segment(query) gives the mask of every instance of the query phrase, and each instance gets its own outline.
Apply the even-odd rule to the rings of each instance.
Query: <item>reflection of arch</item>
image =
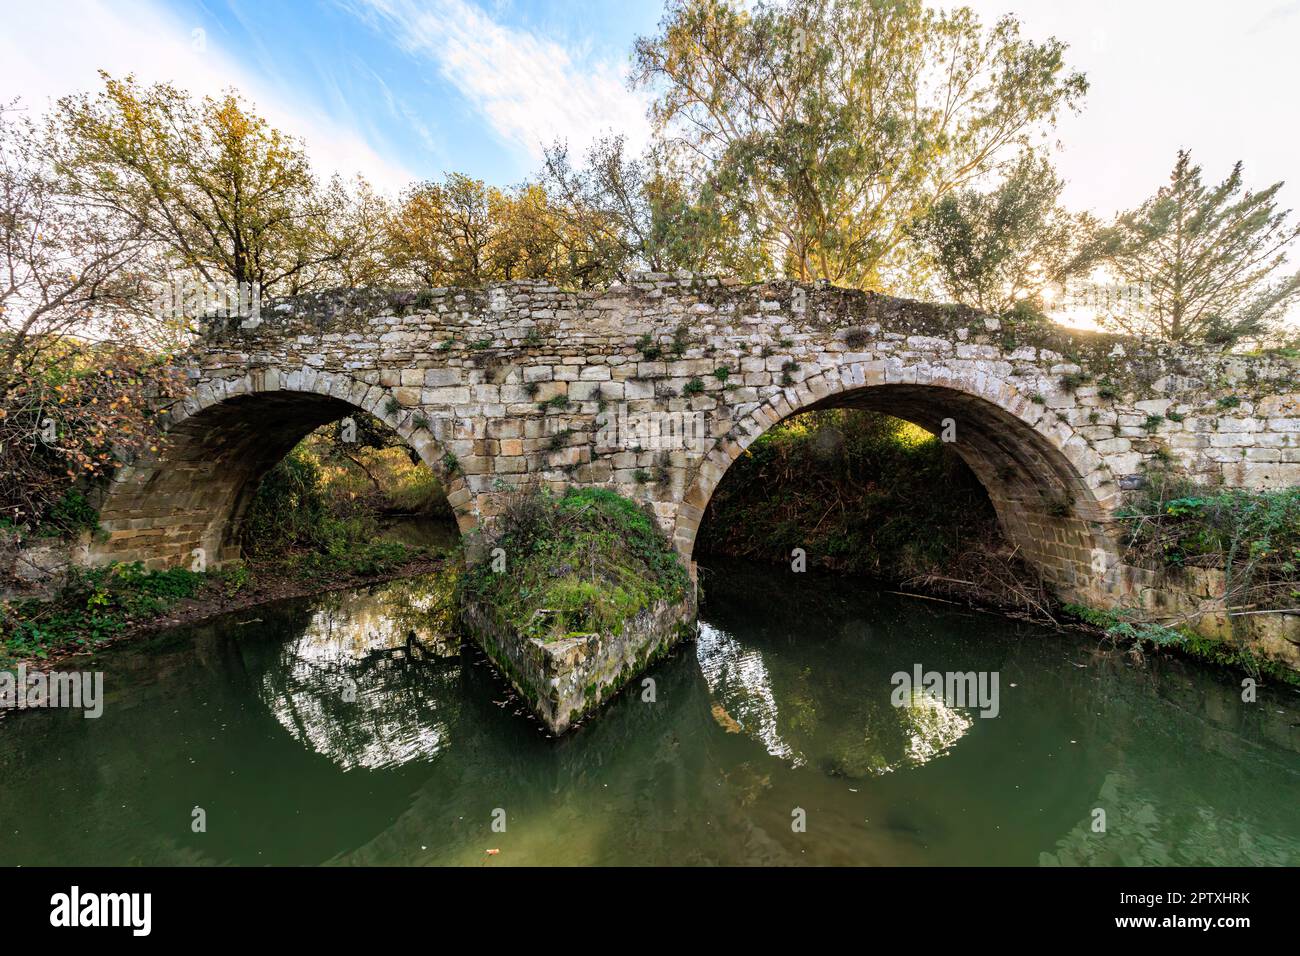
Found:
[[[939,435],[950,418],[956,430],[954,448],[985,486],[1007,537],[1064,597],[1091,595],[1105,588],[1099,571],[1112,569],[1119,561],[1117,549],[1101,528],[1118,499],[1118,488],[1106,465],[1069,423],[1019,393],[1014,386],[980,371],[956,372],[944,368],[887,366],[882,363],[858,363],[816,374],[766,400],[737,419],[727,433],[715,441],[688,483],[675,530],[675,544],[689,559],[705,509],[732,462],[760,435],[779,421],[803,412],[840,407],[869,409],[903,418]]]
[[[238,526],[261,477],[311,431],[361,408],[392,428],[442,480],[450,497],[462,489],[464,478],[447,472],[436,437],[415,423],[415,413],[396,404],[389,390],[342,374],[304,368],[287,373],[271,368],[203,384],[170,411],[167,441],[157,457],[142,459],[119,470],[106,493],[99,520],[108,538],[92,547],[91,563],[139,560],[154,568],[190,563],[192,550],[202,548],[210,565],[239,557]],[[462,533],[473,528],[473,517],[456,514]]]

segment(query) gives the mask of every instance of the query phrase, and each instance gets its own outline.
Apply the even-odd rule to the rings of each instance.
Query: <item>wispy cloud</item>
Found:
[[[196,94],[216,94],[232,86],[245,95],[272,124],[305,140],[315,168],[322,174],[364,175],[382,188],[396,190],[416,177],[382,147],[368,140],[356,127],[340,121],[323,107],[245,68],[231,50],[224,49],[222,37],[206,32],[196,23],[187,23],[150,0],[104,3],[70,0],[58,3],[23,3],[5,11],[5,30],[0,35],[0,98],[20,97],[27,106],[38,113],[63,94],[96,89],[100,85],[96,70],[103,69],[118,76],[134,73],[141,82],[167,81]]]
[[[1277,27],[1284,21],[1300,14],[1300,2],[1288,2],[1271,9],[1267,14],[1258,20],[1246,31],[1247,35],[1256,35]]]
[[[595,58],[589,51],[503,24],[468,0],[344,0],[345,6],[373,28],[380,31],[411,56],[429,61],[501,138],[537,159],[548,144],[560,138],[579,150],[608,131],[624,133],[634,147],[648,139],[645,97],[627,88],[625,65]]]

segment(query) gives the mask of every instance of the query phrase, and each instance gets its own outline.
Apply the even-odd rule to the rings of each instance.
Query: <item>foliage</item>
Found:
[[[450,173],[440,182],[419,183],[407,190],[388,221],[389,258],[399,277],[411,278],[428,286],[479,286],[496,281],[544,278],[571,287],[586,287],[607,282],[614,276],[611,252],[597,222],[558,208],[541,184],[525,184],[513,190],[503,190],[462,174]]]
[[[1168,183],[1139,208],[1119,217],[1110,266],[1123,281],[1141,285],[1145,292],[1139,307],[1112,312],[1103,318],[1112,326],[1129,333],[1174,342],[1226,342],[1265,335],[1300,298],[1300,274],[1282,275],[1289,245],[1300,235],[1300,222],[1289,223],[1289,211],[1276,208],[1281,181],[1257,192],[1243,189],[1242,164],[1238,162],[1224,182],[1212,187],[1203,186],[1200,167],[1192,163],[1190,153],[1180,150]]]
[[[138,563],[94,568],[72,568],[61,591],[52,602],[23,601],[9,608],[1,606],[0,631],[4,655],[9,657],[46,656],[52,652],[92,647],[116,635],[133,623],[162,614],[181,600],[197,593],[204,581],[204,575],[186,570],[147,571]]]
[[[690,584],[680,558],[651,516],[631,501],[605,489],[571,489],[561,497],[531,489],[515,495],[499,519],[485,559],[469,567],[460,579],[461,594],[473,603],[488,608],[500,624],[527,636],[554,639],[573,633],[619,633],[625,620],[661,601],[681,601]],[[492,550],[500,548],[505,554],[505,571],[495,571]]]
[[[83,531],[97,531],[99,526],[97,510],[92,506],[79,488],[72,487],[67,489],[62,497],[48,508],[41,529],[44,533],[72,537]]]
[[[158,404],[181,395],[183,384],[176,371],[131,349],[104,344],[93,346],[66,340],[27,362],[0,391],[0,514],[16,525],[32,526],[49,517],[60,530],[73,531],[70,494],[82,495],[79,484],[108,476],[124,459],[159,447],[163,436],[157,415]]]
[[[628,158],[624,137],[612,136],[598,140],[588,149],[583,166],[575,167],[564,144],[557,144],[547,151],[540,179],[564,221],[579,235],[584,236],[592,255],[592,277],[626,280],[633,269],[666,272],[683,269],[696,272],[716,271],[753,278],[767,272],[740,238],[736,220],[724,214],[720,199],[707,183],[697,189],[666,160],[663,150],[652,146],[640,158]]]
[[[899,259],[909,224],[935,201],[996,168],[1008,150],[1023,146],[1062,110],[1076,107],[1087,87],[1084,78],[1063,66],[1064,45],[1053,38],[1041,44],[1022,39],[1016,19],[1007,16],[986,29],[970,9],[928,10],[920,0],[802,0],[749,7],[722,0],[672,0],[657,35],[636,41],[636,80],[658,93],[650,114],[667,158],[714,198],[721,214],[738,223],[737,246],[753,245],[778,273],[797,279],[824,278],[849,287],[880,287],[882,273]]]
[[[699,550],[788,563],[792,547],[803,548],[813,563],[896,581],[944,567],[970,542],[985,542],[996,533],[996,518],[981,485],[962,462],[935,437],[906,422],[870,411],[837,410],[799,415],[761,435],[735,463],[715,493],[699,533]]]
[[[302,143],[270,126],[234,91],[197,100],[166,82],[143,88],[131,75],[120,80],[100,71],[104,88],[98,93],[62,97],[49,120],[48,143],[57,173],[86,208],[100,209],[130,226],[133,233],[164,250],[170,266],[210,282],[247,283],[261,290],[294,293],[313,287],[374,278],[362,263],[373,263],[381,233],[380,199],[362,182],[352,191],[338,178],[322,186],[313,175]]]
[[[1107,635],[1115,639],[1140,645],[1147,644],[1161,648],[1185,648],[1187,644],[1187,633],[1154,622],[1142,620],[1139,614],[1131,609],[1103,610],[1080,605],[1068,604],[1062,607],[1063,612],[1087,624],[1105,631]]]
[[[243,527],[243,550],[260,565],[272,563],[300,576],[383,576],[422,554],[420,549],[382,538],[377,513],[383,506],[394,507],[404,500],[428,511],[430,498],[445,502],[435,476],[422,465],[397,469],[402,479],[376,488],[376,497],[358,499],[352,473],[329,463],[320,453],[334,448],[321,437],[335,426],[327,426],[302,443],[264,476],[247,511]],[[391,447],[380,454],[405,462],[405,453]],[[375,481],[375,476],[367,472],[364,480]]]
[[[65,337],[97,324],[100,334],[123,334],[125,320],[141,321],[147,299],[145,241],[140,230],[96,209],[78,205],[48,163],[49,145],[31,120],[11,118],[15,106],[0,104],[0,276],[0,397],[8,393],[17,377],[34,375],[51,363],[51,353],[65,346]]]
[[[320,470],[316,461],[299,446],[272,468],[262,479],[247,512],[243,526],[244,548],[252,557],[293,547],[318,547],[328,542],[327,523],[330,517],[320,486]]]
[[[1104,610],[1068,603],[1060,609],[1067,615],[1105,633],[1109,639],[1140,654],[1146,649],[1173,650],[1199,661],[1243,671],[1256,676],[1264,675],[1292,685],[1300,685],[1300,674],[1279,661],[1257,656],[1249,647],[1207,637],[1185,627],[1171,627],[1145,619],[1141,612],[1131,608],[1121,608]]]
[[[1191,566],[1222,569],[1226,577],[1224,598],[1230,608],[1253,604],[1263,607],[1294,606],[1300,594],[1300,488],[1253,491],[1237,489],[1209,489],[1159,473],[1151,475],[1146,488],[1127,503],[1118,514],[1127,525],[1129,558],[1136,563],[1156,562],[1174,568]]]
[[[997,188],[985,193],[968,188],[943,196],[918,220],[911,233],[927,254],[949,299],[997,315],[1024,301],[1042,313],[1044,291],[1090,271],[1103,251],[1100,243],[1094,240],[1096,225],[1088,215],[1071,216],[1057,205],[1063,184],[1047,161],[1026,152]]]

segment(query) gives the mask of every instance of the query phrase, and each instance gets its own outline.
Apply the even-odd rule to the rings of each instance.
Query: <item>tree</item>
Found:
[[[301,143],[272,127],[234,92],[197,101],[165,82],[142,88],[130,75],[121,81],[101,72],[105,88],[96,95],[82,94],[61,98],[49,122],[55,167],[84,206],[121,217],[167,253],[173,267],[194,272],[208,283],[246,283],[265,292],[303,292],[311,276],[323,276],[353,252],[334,222],[345,207],[346,190],[318,188]]]
[[[492,278],[491,246],[496,229],[491,214],[494,191],[480,181],[458,173],[450,173],[442,183],[427,182],[416,185],[406,191],[389,223],[389,247],[395,265],[427,286],[480,285]]]
[[[152,300],[147,240],[139,226],[98,208],[87,208],[68,195],[47,161],[51,146],[31,121],[13,118],[14,107],[0,108],[0,518],[20,526],[47,517],[76,481],[108,474],[123,458],[156,442],[161,432],[149,403],[177,395],[181,384],[160,359],[143,356],[129,341],[158,344],[160,328],[148,320]],[[118,338],[127,344],[99,341]]]
[[[423,182],[406,191],[389,221],[389,255],[400,276],[429,286],[473,286],[514,279],[544,279],[570,286],[586,287],[609,280],[615,273],[621,255],[610,232],[596,226],[587,208],[554,203],[543,183],[528,183],[507,191],[458,173],[450,173],[440,182]]]
[[[821,278],[858,287],[877,287],[904,247],[909,224],[939,198],[989,172],[1064,108],[1075,108],[1087,88],[1083,76],[1064,69],[1064,45],[1053,38],[1041,44],[1021,39],[1017,20],[1006,16],[986,31],[971,10],[928,11],[919,0],[793,0],[782,6],[761,2],[751,13],[725,0],[673,0],[657,36],[636,41],[636,81],[659,89],[650,116],[666,150],[701,184],[707,183],[737,216],[753,241],[770,246],[770,259],[782,273],[798,279]]]
[[[30,120],[14,118],[16,106],[0,107],[0,396],[4,395],[11,380],[39,361],[43,352],[56,347],[67,334],[85,333],[95,315],[101,319],[100,335],[109,333],[114,315],[140,314],[148,307],[146,243],[140,228],[95,210],[79,208],[63,190],[46,161],[49,145]]]
[[[497,192],[493,205],[493,216],[498,225],[492,256],[496,273],[502,279],[544,279],[569,287],[587,287],[608,281],[610,273],[599,250],[582,230],[553,203],[544,186],[538,183],[528,183],[511,192]]]
[[[292,290],[335,287],[354,288],[382,285],[388,282],[395,270],[388,257],[388,225],[392,211],[390,201],[380,194],[360,175],[349,182],[336,175],[329,180],[323,191],[323,207],[331,212],[309,221],[309,226],[320,230],[307,241],[321,252],[312,265],[295,276]]]
[[[1093,219],[1086,214],[1072,215],[1060,208],[1059,199],[1063,184],[1047,161],[1026,152],[996,189],[984,192],[968,188],[945,195],[915,224],[912,233],[934,268],[948,298],[997,315],[1027,302],[1038,313],[1043,309],[1043,293],[1049,286],[1063,284],[1072,277],[1089,273],[1102,254],[1104,242]]]
[[[1273,331],[1291,305],[1300,300],[1300,274],[1282,275],[1289,247],[1300,234],[1300,223],[1289,223],[1290,211],[1277,208],[1276,196],[1283,183],[1278,182],[1259,192],[1243,191],[1242,165],[1239,161],[1224,181],[1213,188],[1202,185],[1202,168],[1192,163],[1189,151],[1180,151],[1168,183],[1137,209],[1119,216],[1115,228],[1118,244],[1108,264],[1120,280],[1143,289],[1138,306],[1109,312],[1101,321],[1127,332],[1173,342],[1228,342]]]
[[[609,136],[591,144],[581,168],[573,164],[564,143],[547,150],[541,179],[560,213],[581,238],[595,273],[606,282],[613,278],[625,280],[632,271],[718,271],[740,276],[756,276],[766,271],[753,259],[756,252],[724,212],[726,204],[707,183],[695,190],[661,151],[650,149],[641,157],[628,157],[624,136]]]

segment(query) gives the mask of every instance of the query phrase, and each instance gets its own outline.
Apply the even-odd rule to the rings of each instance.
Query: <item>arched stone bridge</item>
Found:
[[[650,504],[687,559],[712,492],[744,449],[770,426],[801,411],[844,406],[881,410],[946,436],[986,487],[1007,535],[1065,599],[1112,605],[1130,598],[1141,577],[1125,572],[1111,519],[1124,493],[1158,459],[1201,481],[1253,488],[1300,484],[1300,400],[1294,361],[1145,347],[1134,340],[990,318],[959,307],[930,305],[814,284],[747,285],[696,276],[645,275],[601,292],[565,292],[544,283],[516,282],[481,290],[428,290],[417,293],[347,292],[264,305],[259,322],[217,319],[191,357],[192,395],[171,410],[170,441],[159,457],[122,468],[102,502],[101,522],[108,535],[91,551],[91,561],[141,560],[154,567],[188,563],[197,547],[214,563],[238,557],[238,524],[260,477],[312,429],[362,408],[388,424],[444,479],[463,533],[498,515],[510,490],[527,481],[605,486]]]

